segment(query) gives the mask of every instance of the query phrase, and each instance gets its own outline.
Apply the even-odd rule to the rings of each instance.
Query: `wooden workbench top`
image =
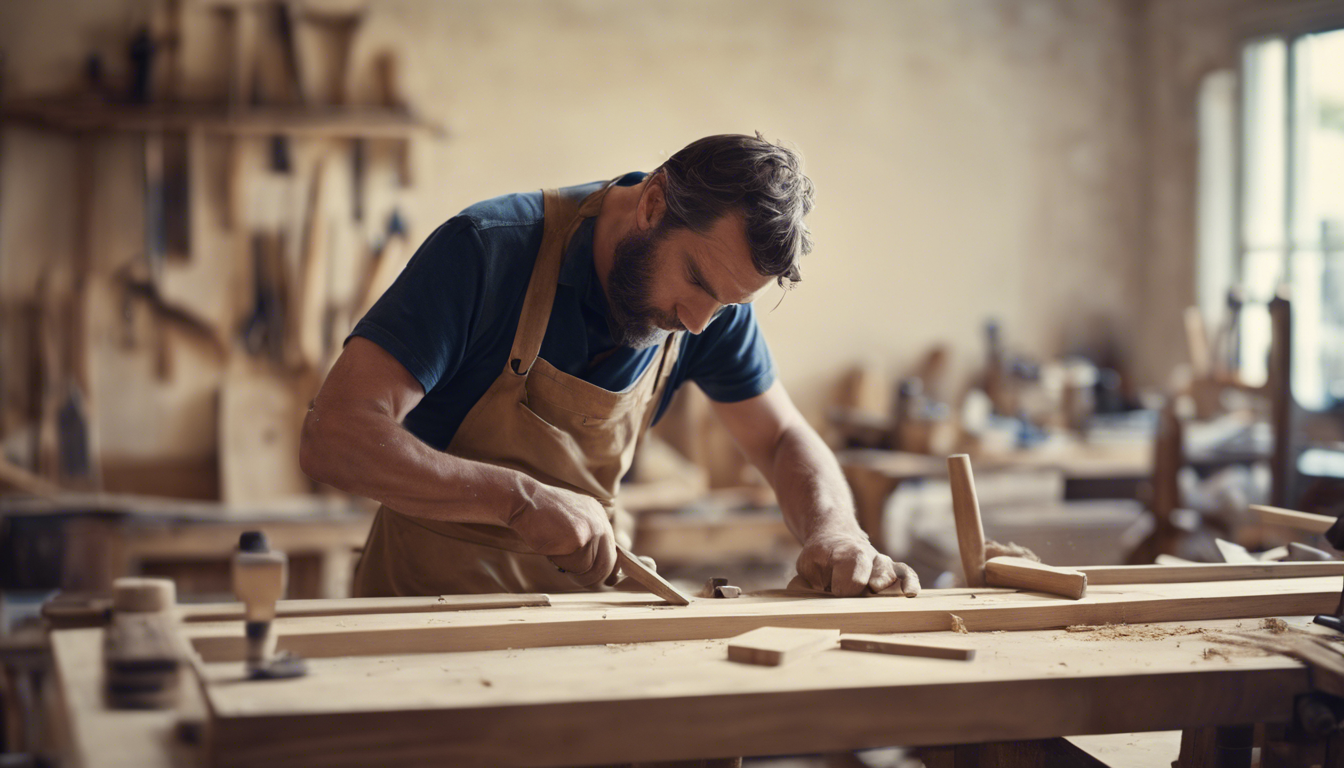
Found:
[[[387,765],[406,763],[555,765],[703,756],[827,751],[875,746],[959,743],[1287,720],[1293,697],[1310,689],[1306,670],[1292,660],[1221,642],[1235,632],[1264,632],[1258,619],[1102,627],[1087,631],[1045,630],[1013,632],[919,633],[914,641],[951,642],[978,650],[975,661],[965,662],[830,650],[778,669],[731,663],[723,640],[382,655],[313,659],[307,678],[269,682],[243,681],[238,663],[208,663],[201,667],[214,717],[212,738],[220,766]],[[97,657],[98,630],[56,632],[54,645],[86,766],[129,765],[122,757],[161,754],[165,729],[163,713],[107,712],[88,692],[98,690],[97,665],[69,665],[70,659]],[[1304,629],[1305,617],[1290,622]]]

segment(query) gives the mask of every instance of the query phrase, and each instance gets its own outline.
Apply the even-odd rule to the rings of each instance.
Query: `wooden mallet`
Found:
[[[1087,582],[1085,573],[1072,569],[1055,567],[1018,557],[996,557],[986,560],[985,539],[969,455],[959,454],[948,457],[948,469],[957,538],[966,582],[969,587],[994,586],[1049,593],[1077,600],[1085,595]]]

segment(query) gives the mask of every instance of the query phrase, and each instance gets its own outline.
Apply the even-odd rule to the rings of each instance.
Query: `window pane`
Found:
[[[1316,410],[1328,408],[1344,394],[1339,391],[1344,381],[1344,274],[1340,274],[1344,252],[1340,242],[1344,235],[1344,30],[1301,37],[1293,43],[1294,115],[1293,143],[1294,183],[1291,216],[1294,246],[1291,268],[1294,309],[1294,395],[1305,408]]]
[[[1332,32],[1305,36],[1295,42],[1296,124],[1294,152],[1297,184],[1295,189],[1294,236],[1297,245],[1304,248],[1339,247],[1339,243],[1326,244],[1321,241],[1329,234],[1344,236],[1344,29]]]
[[[1243,56],[1243,128],[1244,132],[1243,201],[1243,238],[1247,248],[1280,247],[1284,242],[1286,166],[1286,144],[1285,127],[1287,111],[1286,76],[1286,45],[1282,39],[1270,39],[1247,44]]]

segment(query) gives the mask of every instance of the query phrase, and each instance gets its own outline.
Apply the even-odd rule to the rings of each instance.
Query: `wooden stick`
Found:
[[[634,555],[622,546],[617,545],[617,558],[618,564],[626,576],[638,583],[652,593],[675,605],[685,606],[690,604],[690,600],[654,571],[650,569]]]
[[[996,557],[988,560],[984,568],[985,579],[989,586],[1005,587],[1054,594],[1073,599],[1081,599],[1086,593],[1088,577],[1078,570],[1056,567],[1018,557]]]
[[[840,636],[840,649],[907,656],[965,661],[971,661],[975,655],[974,649],[893,640],[888,636],[869,634],[850,634]]]
[[[985,548],[983,529],[969,456],[964,454],[949,456],[947,460],[957,538],[966,582],[969,587],[984,586]]]
[[[833,646],[840,635],[840,630],[775,627],[762,627],[743,634],[729,641],[727,652],[730,661],[768,666],[776,666],[812,655]]]
[[[1336,518],[1329,516],[1290,510],[1266,505],[1250,505],[1249,509],[1257,513],[1261,522],[1268,524],[1273,524],[1313,533],[1324,533],[1336,522]]]
[[[397,614],[514,608],[519,607],[543,607],[551,604],[547,594],[488,594],[484,595],[449,595],[434,597],[407,597],[280,600],[276,603],[275,618],[313,617],[382,614]],[[239,603],[180,605],[179,612],[182,621],[191,622],[220,621],[241,621],[244,617],[244,605]]]
[[[1184,565],[1088,566],[1078,568],[1093,586],[1101,585],[1202,582],[1334,576],[1344,575],[1344,561],[1333,560],[1328,562],[1267,562],[1245,563],[1195,563]]]

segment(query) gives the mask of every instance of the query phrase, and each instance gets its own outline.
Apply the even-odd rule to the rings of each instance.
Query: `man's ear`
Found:
[[[666,172],[658,171],[648,178],[640,198],[637,211],[638,224],[641,230],[651,231],[658,226],[666,210],[666,199],[665,195],[666,181]]]

